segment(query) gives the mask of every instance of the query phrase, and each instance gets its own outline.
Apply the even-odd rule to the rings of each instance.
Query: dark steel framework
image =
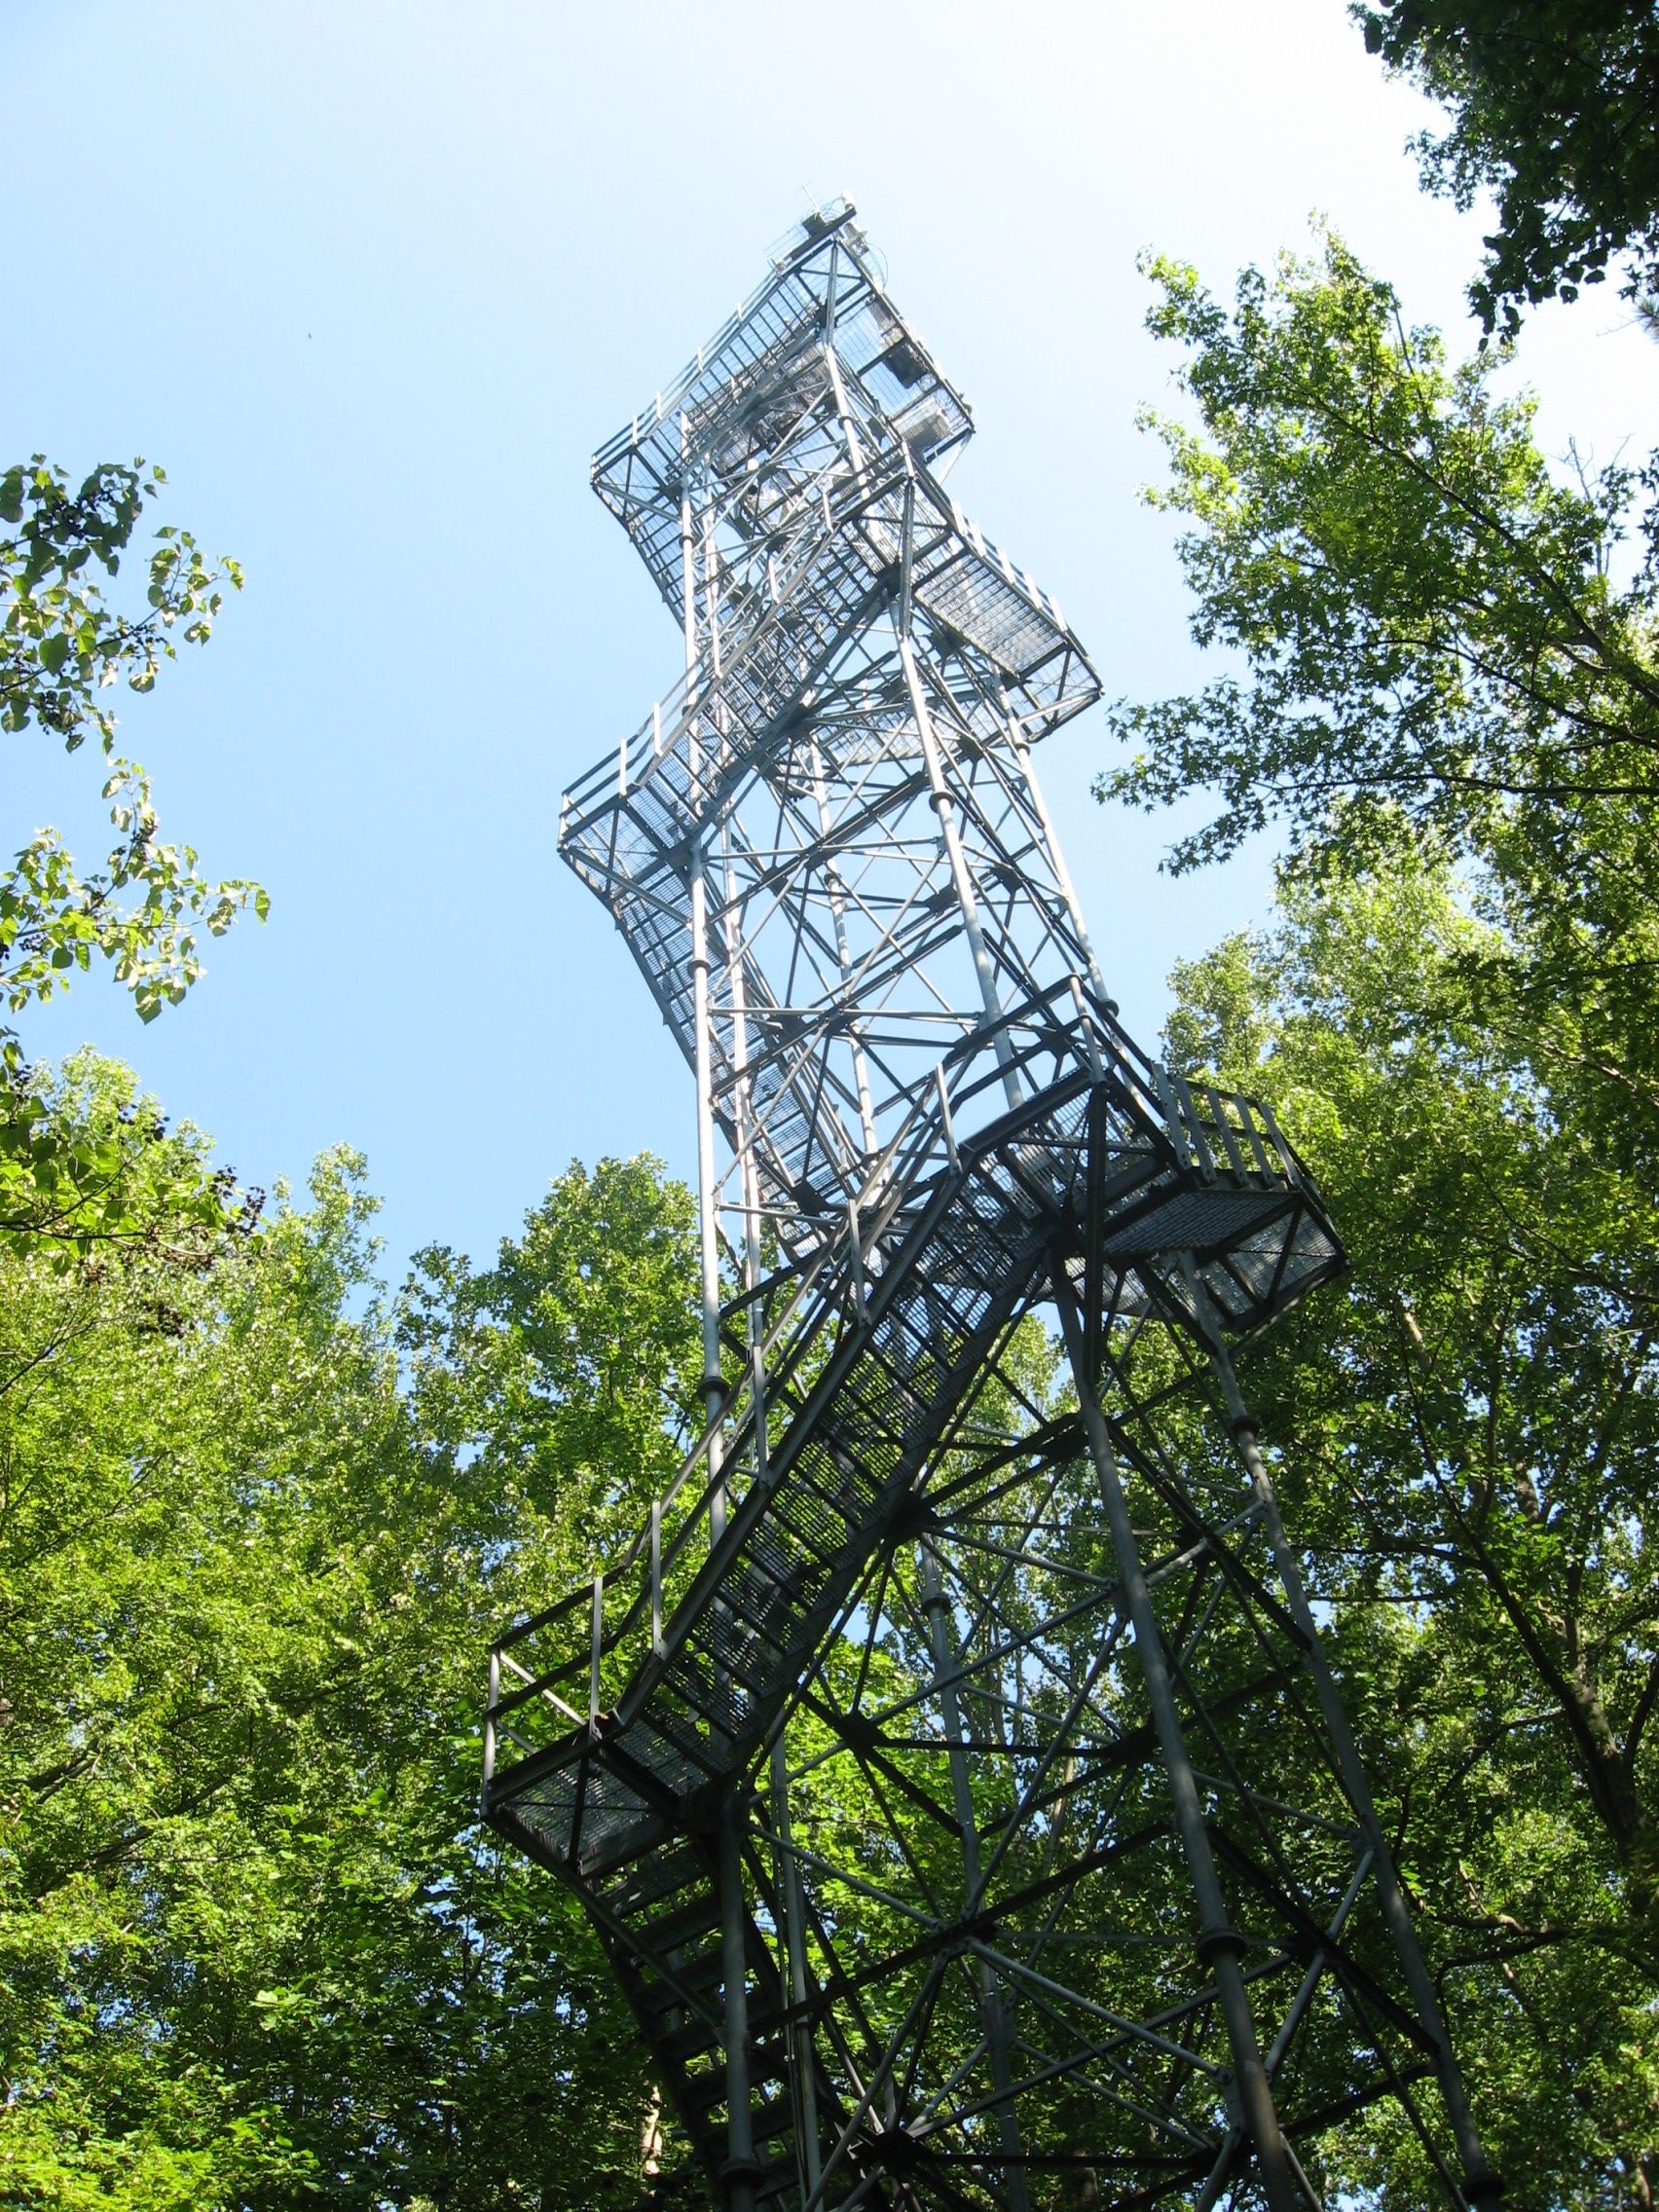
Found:
[[[849,207],[811,215],[712,344],[594,461],[593,477],[684,630],[683,680],[564,802],[561,850],[612,913],[697,1078],[707,1428],[632,1545],[562,1604],[511,1631],[493,1654],[484,1803],[489,1821],[575,1888],[600,1934],[718,2202],[753,2207],[1319,2206],[1330,2132],[1383,2099],[1455,2207],[1496,2193],[1228,1352],[1342,1265],[1319,1197],[1265,1104],[1190,1086],[1146,1057],[1118,1025],[1031,765],[1032,745],[1097,697],[1096,676],[1052,599],[963,515],[940,479],[972,426],[967,407],[895,309]]]

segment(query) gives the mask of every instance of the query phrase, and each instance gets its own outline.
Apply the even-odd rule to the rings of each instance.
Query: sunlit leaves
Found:
[[[100,465],[73,493],[63,472],[37,455],[0,477],[0,728],[16,732],[34,725],[60,736],[71,753],[94,730],[110,756],[117,722],[102,695],[123,680],[135,692],[150,690],[163,661],[176,656],[173,635],[204,644],[221,606],[220,580],[240,589],[240,571],[231,560],[209,569],[192,535],[165,526],[151,559],[143,611],[125,612],[107,606],[94,571],[113,579],[147,501],[165,479],[159,467]],[[110,964],[143,1022],[180,1001],[202,973],[201,937],[220,937],[250,903],[262,921],[270,906],[264,888],[240,878],[213,884],[203,875],[193,847],[162,842],[148,776],[129,759],[113,758],[102,789],[116,839],[103,867],[83,876],[55,829],[39,830],[0,876],[0,995],[13,1014],[51,998],[96,959]],[[122,1160],[47,1159],[56,1124],[34,1101],[17,1032],[0,1025],[0,1234],[86,1237],[127,1235]],[[37,1189],[24,1191],[18,1166],[25,1155]]]
[[[572,1899],[476,1824],[484,1650],[504,1622],[561,1590],[603,1515],[674,1454],[672,1380],[696,1347],[686,1196],[645,1161],[570,1174],[483,1276],[453,1254],[433,1255],[395,1317],[376,1283],[360,1161],[344,1153],[320,1162],[306,1208],[279,1202],[257,1235],[201,1240],[197,1202],[219,1203],[197,1139],[166,1135],[113,1072],[92,1064],[31,1094],[55,1123],[58,1158],[134,1144],[127,1172],[150,1175],[152,1235],[52,1261],[41,1237],[0,1244],[0,2189],[42,2203],[280,2208],[316,2197],[367,2206],[451,2202],[490,2209],[552,2200],[579,2174],[584,2203],[633,2212],[649,2084],[623,2003]]]
[[[1347,1697],[1445,1986],[1476,2107],[1500,2169],[1528,2176],[1529,2202],[1578,2206],[1621,2201],[1615,2191],[1659,2145],[1653,1918],[1659,1757],[1651,1722],[1659,1688],[1659,1398],[1654,1267],[1659,1211],[1593,1140],[1557,1067],[1541,1081],[1524,1037],[1493,1025],[1478,983],[1493,928],[1472,916],[1447,870],[1403,857],[1363,875],[1285,882],[1280,926],[1179,969],[1170,1057],[1272,1097],[1317,1176],[1349,1250],[1351,1272],[1252,1350],[1246,1387],[1263,1410],[1291,1526],[1312,1549],[1314,1584],[1331,1605]],[[1421,2201],[1404,2137],[1376,2145],[1390,2204]]]
[[[60,736],[72,752],[95,731],[109,753],[116,719],[98,695],[124,680],[136,692],[151,689],[163,660],[177,657],[172,633],[191,643],[205,643],[222,603],[221,581],[241,588],[241,571],[233,560],[210,568],[191,534],[164,526],[149,565],[144,612],[128,613],[111,608],[92,574],[98,570],[113,579],[145,505],[166,479],[160,468],[103,463],[73,492],[65,472],[38,455],[0,475],[0,521],[12,527],[0,543],[0,725],[15,732],[34,723]]]
[[[1198,790],[1219,793],[1222,811],[1173,848],[1178,870],[1228,854],[1250,832],[1275,821],[1317,853],[1361,853],[1395,820],[1464,845],[1516,828],[1579,843],[1583,810],[1652,802],[1659,786],[1659,665],[1653,633],[1659,589],[1650,544],[1631,582],[1616,589],[1610,564],[1637,525],[1644,479],[1621,464],[1567,481],[1549,470],[1532,437],[1533,402],[1497,389],[1498,355],[1452,365],[1438,332],[1405,327],[1395,293],[1328,235],[1317,262],[1284,258],[1272,277],[1246,270],[1230,315],[1186,266],[1161,257],[1146,264],[1161,292],[1148,326],[1186,350],[1176,376],[1198,419],[1147,415],[1170,458],[1170,483],[1146,495],[1154,505],[1192,520],[1178,549],[1195,597],[1195,638],[1239,655],[1249,681],[1230,674],[1198,695],[1117,711],[1114,723],[1135,756],[1101,779],[1101,793],[1152,808]]]
[[[1659,272],[1659,23],[1650,5],[1547,0],[1349,0],[1369,50],[1451,109],[1450,129],[1422,132],[1416,142],[1425,185],[1467,209],[1489,191],[1496,200],[1497,224],[1469,297],[1487,328],[1518,326],[1520,307],[1553,297],[1572,301],[1581,285],[1601,281],[1613,258],[1631,256],[1630,293],[1651,292]]]
[[[102,791],[118,839],[103,868],[82,879],[55,830],[38,831],[0,882],[0,991],[14,1014],[64,988],[70,971],[88,971],[94,956],[109,961],[144,1022],[153,1019],[165,1005],[179,1003],[203,972],[197,931],[220,937],[250,903],[262,920],[270,909],[268,896],[260,886],[240,880],[210,884],[201,875],[194,848],[160,843],[147,775],[129,761],[117,759]]]

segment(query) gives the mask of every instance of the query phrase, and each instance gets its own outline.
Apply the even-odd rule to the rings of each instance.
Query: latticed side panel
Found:
[[[1098,680],[1056,605],[953,501],[930,463],[970,433],[968,411],[891,303],[846,208],[809,222],[694,364],[595,460],[594,478],[684,630],[685,676],[565,799],[561,850],[612,913],[699,1085],[707,1428],[635,1537],[581,1589],[498,1646],[486,1741],[485,1815],[576,1888],[608,1952],[709,2185],[737,2211],[852,2207],[1272,2207],[1359,2181],[1354,2131],[1383,2097],[1462,2206],[1427,2077],[1434,2074],[1473,2187],[1484,2173],[1436,2010],[1226,1352],[1342,1267],[1336,1233],[1267,1106],[1170,1075],[1117,1021],[1030,765],[1032,745],[1099,695]],[[1231,1442],[1205,1406],[1212,1375],[1237,1418]]]
[[[894,1213],[889,1237],[865,1250],[862,1311],[844,1275],[830,1275],[768,1369],[769,1445],[764,1482],[744,1474],[745,1423],[734,1418],[719,1484],[686,1491],[599,1586],[597,1612],[585,1588],[507,1644],[514,1679],[499,1703],[493,1795],[537,1828],[550,1855],[573,1867],[621,1848],[632,1823],[641,1836],[727,1775],[764,1732],[890,1525],[921,1492],[925,1467],[1001,1331],[1048,1276],[1055,1237],[1076,1237],[1088,1218],[1090,1189],[1117,1189],[1124,1215],[1157,1211],[1177,1171],[1152,1130],[1088,1086],[1074,1083],[994,1126],[916,1209]],[[1178,1320],[1192,1292],[1177,1256],[1163,1253],[1129,1266],[1104,1262],[1097,1292],[1111,1329],[1137,1330],[1154,1314]],[[1210,1193],[1222,1250],[1207,1266],[1226,1267],[1225,1224],[1237,1200],[1221,1189]],[[717,1486],[728,1518],[723,1536],[711,1541],[709,1517]],[[584,1798],[570,1777],[613,1774],[614,1789],[594,1779]],[[1335,1245],[1324,1244],[1321,1276],[1339,1264]]]
[[[1209,2183],[1212,2202],[1255,2203],[1227,2045],[1094,1473],[1044,1334],[1028,1330],[993,1363],[928,1489],[939,1501],[870,1559],[840,1638],[825,1646],[788,1713],[783,1782],[757,1775],[757,1821],[772,1854],[802,1886],[804,1954],[817,2063],[846,2107],[872,2084],[866,2140],[844,2148],[845,2190],[906,2159],[976,2203],[1008,2204],[1015,2168],[1045,2203],[1066,2176],[1118,2204],[1190,2204]],[[1117,1376],[1115,1430],[1232,1919],[1242,1936],[1251,2007],[1292,2148],[1321,2192],[1350,2184],[1363,2157],[1354,2125],[1380,2098],[1423,2126],[1431,2161],[1445,2163],[1445,2127],[1431,2082],[1435,2057],[1379,1911],[1366,1830],[1339,1773],[1247,1479],[1200,1398],[1164,1396],[1178,1346],[1142,1337]],[[1149,1389],[1163,1403],[1156,1423],[1137,1410]]]

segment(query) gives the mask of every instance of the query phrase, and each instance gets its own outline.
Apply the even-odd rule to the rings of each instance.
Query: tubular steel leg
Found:
[[[700,1385],[710,1421],[717,1419],[723,1402],[719,1328],[719,1253],[717,1216],[718,1195],[715,1164],[706,868],[702,839],[693,848],[690,899],[698,1144],[698,1207],[704,1374]],[[711,1541],[717,1541],[724,1527],[723,1493],[717,1489],[710,1521]],[[717,1438],[710,1452],[710,1477],[719,1477],[721,1461],[720,1440]]]
[[[733,1789],[722,1808],[719,1837],[719,1862],[722,1927],[723,2028],[729,2151],[724,2170],[730,2212],[754,2212],[760,2170],[755,2154],[751,2098],[746,1945],[747,1912],[743,1887],[742,1855],[748,1808],[741,1790]]]
[[[1089,1447],[1100,1480],[1138,1656],[1164,1762],[1177,1824],[1200,1916],[1199,1961],[1214,1975],[1220,2007],[1232,2051],[1241,2119],[1251,2139],[1271,2212],[1303,2212],[1263,2061],[1240,1965],[1244,1939],[1230,1925],[1185,1742],[1164,1651],[1108,1431],[1086,1362],[1082,1319],[1064,1268],[1055,1266],[1054,1292]]]
[[[797,2012],[804,2012],[807,1997],[804,1905],[791,1829],[785,1740],[781,1732],[774,1741],[771,1756],[775,1831],[778,1838],[781,1880],[785,1902],[790,2003]],[[821,2147],[811,2027],[802,2017],[791,2037],[802,2141],[804,2185],[809,2194],[818,2189],[821,2169]]]
[[[1243,1397],[1212,1310],[1207,1314],[1210,1359],[1223,1392],[1234,1438],[1262,1509],[1264,1525],[1291,1615],[1303,1639],[1320,1706],[1346,1789],[1360,1818],[1374,1861],[1380,1901],[1418,2012],[1435,2046],[1437,2076],[1462,2166],[1465,2193],[1472,2204],[1495,2203],[1504,2186],[1489,2164],[1470,2111],[1432,1980],[1428,1972],[1341,1699],[1296,1563],[1285,1536],[1272,1483],[1259,1447],[1257,1424]]]
[[[862,1025],[850,1022],[848,1032],[860,1110],[860,1120],[866,1157],[872,1161],[878,1151],[869,1077]],[[854,971],[846,925],[846,895],[838,867],[832,862],[825,868],[842,983],[850,992],[853,986]],[[831,841],[832,822],[819,746],[815,738],[808,749],[820,830],[827,847]]]
[[[930,1545],[919,1545],[923,1576],[923,1592],[942,1714],[956,1818],[962,1840],[968,1909],[977,1907],[982,1886],[977,1832],[954,1682],[959,1662],[937,1561]],[[1030,2212],[1023,2149],[1014,2103],[1006,2018],[998,1979],[989,1962],[981,1957],[977,1967],[981,2006],[997,2101],[999,2136],[1008,2162],[1004,2169],[1011,2212]]]
[[[940,752],[908,636],[899,635],[899,651],[931,790],[934,808],[945,847],[952,881],[979,988],[986,1025],[991,1032],[1010,1106],[1019,1105],[1022,1095],[1003,1019],[991,959],[986,946],[973,878],[964,854],[953,800],[945,778]]]
[[[718,1417],[724,1396],[719,1360],[719,1288],[712,1084],[712,1020],[707,908],[707,838],[699,833],[691,842],[689,877],[689,911],[697,1121],[698,1204],[704,1366],[700,1386],[710,1421]],[[685,646],[688,687],[694,679],[698,660],[695,574],[695,543],[690,497],[690,477],[685,453],[688,425],[681,419],[682,471],[680,521]],[[718,1540],[724,1524],[724,1493],[717,1488],[710,1518],[711,1540]],[[710,1454],[710,1477],[719,1477],[721,1445],[718,1437]],[[694,780],[701,772],[701,750],[693,740],[688,763]],[[693,702],[688,688],[687,710]]]
[[[1012,745],[1041,829],[1050,865],[1064,901],[1088,967],[1089,977],[1099,1001],[1116,1009],[1105,984],[1077,896],[1031,758],[1028,741],[1003,693],[1000,701],[1009,728]]]

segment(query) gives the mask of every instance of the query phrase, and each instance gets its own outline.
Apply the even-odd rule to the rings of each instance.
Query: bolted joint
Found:
[[[1259,1438],[1260,1430],[1258,1421],[1255,1416],[1246,1411],[1232,1419],[1230,1424],[1231,1430],[1235,1439],[1242,1442],[1247,1438],[1254,1440]]]
[[[1248,1948],[1247,1939],[1237,1931],[1229,1925],[1219,1929],[1209,1930],[1200,1936],[1196,1946],[1197,1955],[1200,1965],[1208,1969],[1219,1956],[1241,1958]]]
[[[1000,1925],[993,1912],[986,1909],[959,1921],[949,1930],[943,1949],[951,1956],[963,1956],[976,1944],[994,1944],[1000,1932]]]

